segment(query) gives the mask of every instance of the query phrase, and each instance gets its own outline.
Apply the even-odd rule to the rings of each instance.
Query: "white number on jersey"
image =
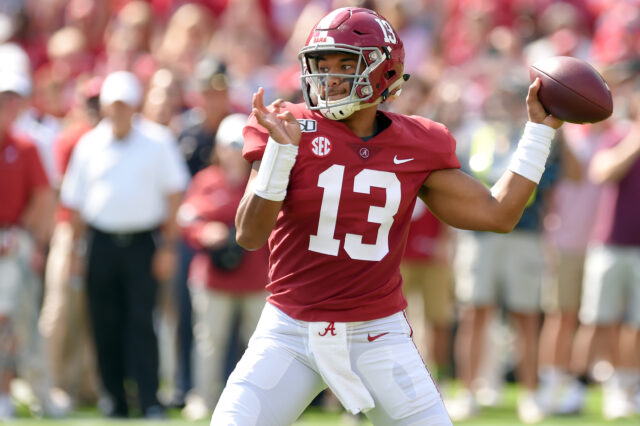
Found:
[[[355,176],[353,190],[358,193],[369,194],[371,187],[382,188],[386,190],[386,202],[384,207],[370,206],[368,214],[368,222],[380,224],[375,244],[362,243],[362,235],[348,233],[345,235],[344,248],[348,255],[353,259],[371,261],[380,261],[389,251],[389,232],[393,222],[393,217],[398,211],[401,198],[401,185],[395,173],[365,169]],[[319,175],[318,186],[324,189],[321,207],[317,235],[310,235],[309,250],[337,257],[341,241],[334,238],[336,223],[342,188],[345,166],[341,165],[333,165]]]
[[[397,41],[396,36],[392,27],[388,21],[377,18],[376,19],[382,30],[385,42],[395,44]]]

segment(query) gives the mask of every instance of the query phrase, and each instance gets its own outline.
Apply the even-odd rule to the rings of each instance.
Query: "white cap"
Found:
[[[19,73],[13,70],[4,70],[0,70],[0,92],[13,92],[23,97],[28,97],[31,93],[31,83],[30,79],[27,75]]]
[[[31,94],[32,86],[30,74],[31,72],[31,66],[29,58],[25,51],[17,43],[0,43],[0,92],[13,92],[23,97],[27,97]]]
[[[107,106],[117,101],[120,101],[136,109],[141,103],[142,99],[142,89],[139,80],[133,73],[126,71],[117,71],[108,75],[103,82],[100,94],[100,102],[102,106]]]
[[[0,69],[3,71],[12,71],[21,74],[30,75],[31,71],[31,62],[25,50],[18,44],[12,42],[0,43]]]
[[[240,113],[235,113],[224,118],[221,122],[217,130],[215,139],[216,141],[216,146],[220,146],[225,147],[229,146],[241,150],[244,144],[243,129],[249,119],[248,115]]]

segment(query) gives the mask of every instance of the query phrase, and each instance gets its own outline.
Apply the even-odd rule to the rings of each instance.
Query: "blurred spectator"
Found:
[[[450,360],[451,338],[454,317],[453,292],[453,274],[449,249],[451,249],[449,230],[427,208],[424,204],[418,201],[414,210],[406,248],[401,268],[403,280],[403,291],[408,302],[407,313],[409,321],[414,331],[414,340],[434,379],[442,385],[446,379],[450,381],[452,372]]]
[[[433,100],[417,106],[414,113],[444,122],[458,139],[458,152],[468,152],[473,139],[486,127],[483,110],[486,100],[492,101],[495,82],[507,84],[527,82],[526,64],[548,55],[571,55],[624,72],[638,73],[640,53],[640,11],[637,0],[380,0],[0,0],[0,70],[11,69],[33,79],[34,91],[21,102],[24,112],[16,125],[40,150],[40,160],[52,186],[57,187],[61,176],[60,164],[65,164],[77,139],[93,125],[73,103],[76,92],[87,78],[96,83],[115,70],[128,70],[137,75],[149,92],[142,114],[150,120],[134,119],[141,132],[174,142],[173,134],[149,121],[168,126],[178,138],[192,175],[209,166],[212,146],[220,120],[233,111],[249,112],[249,94],[261,85],[270,99],[300,100],[298,50],[308,35],[307,29],[331,9],[347,6],[374,8],[392,22],[406,45],[405,72],[413,74],[394,108],[405,108],[420,91],[408,90],[416,81],[426,92],[434,81]],[[174,298],[179,307],[178,391],[174,402],[180,403],[191,386],[191,304],[186,282],[192,252],[181,239],[180,256]],[[70,220],[59,214],[45,281],[65,283],[63,255],[57,256],[70,243],[60,236]],[[596,335],[593,323],[580,324],[571,359],[573,373],[584,373],[591,351],[585,349]],[[562,240],[570,230],[566,223],[552,222],[555,216],[549,216],[546,223],[560,227],[554,233],[554,260],[560,271],[570,267],[563,259],[572,248],[563,246]],[[576,313],[563,311],[564,299],[545,304],[552,329],[559,315],[565,319]],[[40,222],[33,208],[28,211],[25,222],[42,224],[34,229],[42,238],[50,233],[52,214]],[[44,333],[65,330],[51,319],[50,300],[45,300],[41,326]],[[496,353],[500,345],[489,344],[495,367],[497,358],[511,360],[512,352]],[[625,117],[624,101],[620,93],[615,93],[616,116]],[[559,352],[541,351],[541,366],[557,362],[544,356],[566,351],[554,345]],[[598,135],[591,130],[584,135],[573,135],[565,128],[565,136],[585,141]],[[43,264],[45,242],[37,245],[35,263]],[[212,55],[217,57],[208,68],[198,64]],[[58,381],[61,374],[56,366],[56,382],[70,386],[69,380]],[[566,381],[563,388],[568,391],[572,378],[559,373]],[[547,368],[541,367],[541,382],[544,386]],[[513,118],[495,120],[498,128]],[[73,361],[69,369],[82,374]],[[51,359],[59,358],[52,348]],[[192,88],[192,79],[201,83]]]
[[[223,118],[229,114],[232,110],[229,98],[229,78],[227,74],[226,65],[217,58],[209,56],[198,63],[192,82],[195,87],[191,95],[194,107],[186,112],[184,120],[186,127],[177,139],[192,176],[209,165],[216,132],[219,125]]]
[[[601,15],[597,22],[592,41],[591,55],[598,63],[611,64],[630,59],[637,59],[640,55],[640,9],[636,0],[604,0]]]
[[[514,327],[518,345],[517,378],[522,387],[518,400],[518,415],[524,423],[540,421],[543,415],[534,397],[537,384],[537,347],[540,307],[540,295],[544,264],[541,242],[542,218],[544,213],[546,193],[558,177],[558,155],[552,152],[541,180],[515,229],[507,235],[464,231],[458,233],[458,243],[454,267],[456,272],[456,294],[460,303],[460,323],[455,344],[457,370],[465,388],[460,397],[449,404],[450,414],[454,421],[468,418],[476,415],[479,370],[485,345],[486,327],[498,307],[504,306]],[[524,120],[524,112],[517,102],[521,96],[517,86],[510,87],[508,80],[504,80],[486,100],[484,125],[478,127],[472,136],[467,152],[460,155],[462,167],[489,186],[493,185],[506,167],[520,136],[517,124]]]
[[[158,295],[158,313],[156,317],[156,329],[158,334],[161,381],[163,385],[163,393],[161,399],[169,406],[183,406],[183,397],[186,392],[182,390],[182,371],[183,365],[182,354],[187,350],[182,347],[183,338],[176,336],[177,328],[180,324],[182,312],[180,295],[176,290],[176,277],[172,277],[166,282],[161,283]],[[136,118],[139,125],[143,126],[171,145],[177,146],[176,136],[182,125],[182,95],[174,74],[168,68],[160,68],[151,77],[148,90],[143,105],[141,114]],[[178,260],[176,275],[180,274],[180,260]],[[189,311],[188,326],[191,334],[190,309]],[[185,273],[184,293],[186,293],[186,271]],[[181,252],[178,246],[178,259]]]
[[[232,114],[221,122],[215,140],[214,155],[215,163],[197,174],[179,211],[179,220],[190,246],[197,251],[189,272],[189,283],[194,313],[194,330],[196,354],[196,374],[194,389],[187,397],[183,413],[189,420],[199,420],[210,416],[223,388],[226,358],[236,315],[240,315],[240,342],[245,347],[254,330],[265,302],[268,267],[268,251],[266,247],[256,251],[248,252],[238,246],[235,240],[235,212],[244,193],[251,166],[242,157],[243,136],[241,132],[249,116],[242,114]]]
[[[185,113],[182,121],[186,127],[178,136],[178,143],[192,176],[209,166],[216,133],[222,119],[231,112],[228,90],[228,78],[225,65],[216,58],[210,56],[201,60],[197,65],[192,84],[191,101],[195,106]],[[184,404],[184,397],[192,387],[192,351],[193,333],[191,300],[187,285],[189,268],[194,252],[181,236],[179,244],[179,257],[175,283],[175,297],[178,309],[178,368],[177,387],[172,403],[179,406]]]
[[[51,384],[45,356],[44,340],[38,332],[37,325],[41,287],[39,272],[34,266],[37,254],[47,242],[50,236],[49,215],[53,202],[52,192],[36,148],[32,143],[14,133],[13,125],[25,103],[31,89],[31,84],[27,76],[9,69],[1,69],[0,74],[0,388],[0,421],[15,417],[15,409],[9,395],[11,381],[15,368],[20,377],[27,379],[37,399],[31,408],[40,414],[59,417],[65,415],[69,408],[68,401],[61,393],[62,400],[55,398],[55,394],[51,393]]]
[[[86,42],[86,47],[92,58],[92,61],[88,65],[92,65],[94,58],[102,52],[104,48],[104,33],[111,15],[110,14],[109,5],[113,1],[87,0],[69,0],[63,3],[66,3],[64,13],[65,25],[76,28],[81,31],[85,38]]]
[[[161,68],[153,73],[149,82],[148,92],[145,98],[142,110],[142,115],[147,119],[166,127],[176,135],[182,131],[182,122],[181,115],[183,111],[183,99],[179,84],[174,74],[168,69]]]
[[[49,60],[47,66],[55,79],[61,81],[66,82],[83,74],[93,71],[93,65],[94,57],[88,48],[86,35],[76,27],[64,27],[54,33],[48,41],[47,48],[47,53]],[[73,93],[65,93],[67,102]],[[68,108],[69,102],[63,103]]]
[[[64,83],[58,80],[51,70],[41,68],[34,76],[34,93],[29,107],[24,110],[15,122],[16,129],[30,138],[36,145],[48,178],[52,185],[57,188],[60,180],[60,175],[55,166],[55,161],[53,155],[53,144],[62,127],[61,118],[66,111],[64,104],[63,90]]]
[[[74,257],[73,234],[71,219],[71,212],[62,205],[58,205],[56,212],[56,223],[51,241],[45,272],[45,294],[39,324],[40,329],[47,341],[47,352],[55,385],[65,390],[76,404],[88,404],[97,402],[97,372],[87,309],[86,292],[84,277],[71,270],[71,264]],[[78,83],[74,105],[67,118],[68,123],[54,143],[54,155],[58,169],[63,176],[74,148],[79,139],[99,122],[99,93],[101,81],[95,78]]]
[[[604,384],[602,415],[609,420],[630,417],[637,409],[633,404],[633,399],[640,383],[640,364],[638,360],[638,347],[640,340],[640,312],[637,308],[640,304],[640,217],[637,213],[639,208],[640,178],[640,80],[635,78],[636,85],[630,91],[630,114],[633,121],[631,131],[621,140],[603,140],[589,167],[589,178],[604,185],[596,216],[596,220],[591,242],[586,254],[584,289],[579,316],[582,323],[594,325],[602,337],[601,345],[606,349],[605,355],[614,369],[613,375]]]
[[[213,32],[213,18],[209,10],[203,6],[191,3],[186,3],[179,7],[171,17],[155,55],[161,66],[170,68],[180,80],[187,80],[189,76],[193,74],[196,66],[207,51],[208,44]]]
[[[151,43],[153,18],[149,3],[141,1],[132,1],[123,7],[109,24],[105,33],[105,48],[101,58],[96,65],[96,73],[103,75],[119,70],[128,70],[134,72],[144,83],[148,80],[157,67],[157,62],[151,53]]]
[[[249,113],[251,108],[250,101],[252,95],[260,86],[265,89],[266,96],[273,97],[277,89],[279,71],[272,62],[272,58],[278,45],[277,40],[272,38],[268,21],[263,13],[255,7],[251,8],[250,1],[239,1],[231,4],[228,10],[223,17],[220,28],[213,37],[211,44],[211,50],[225,62],[229,76],[230,96],[232,103],[237,110]],[[239,20],[233,18],[242,16]]]
[[[539,355],[539,369],[540,387],[537,399],[548,414],[566,414],[578,412],[582,409],[586,392],[585,383],[579,382],[569,374],[573,371],[572,349],[584,351],[584,339],[574,337],[578,323],[578,312],[582,288],[584,261],[589,235],[593,226],[601,188],[587,178],[588,165],[600,141],[613,139],[618,140],[621,132],[608,121],[582,126],[568,124],[563,126],[564,144],[562,144],[563,176],[554,189],[550,201],[549,209],[545,218],[545,239],[549,264],[549,277],[544,281],[542,304],[545,316],[540,336]]]
[[[541,59],[552,56],[572,56],[585,60],[589,58],[590,43],[588,25],[577,6],[567,2],[559,1],[548,6],[540,15],[537,22],[540,36],[527,45],[524,49],[523,54],[527,63],[531,64]]]
[[[154,32],[154,17],[152,7],[150,3],[146,1],[136,0],[127,2],[117,13],[115,25],[132,34],[131,40],[133,43],[131,49],[137,52],[150,52],[152,47]]]
[[[442,385],[444,380],[451,380],[451,336],[454,317],[453,282],[453,272],[451,262],[452,247],[450,230],[434,216],[421,201],[417,201],[412,216],[412,220],[401,269],[403,280],[403,291],[408,302],[407,315],[414,332],[414,340],[421,355],[426,362],[434,379]],[[413,77],[403,85],[403,95],[390,104],[391,111],[410,115],[424,115],[429,105],[432,84],[419,75]]]
[[[78,246],[86,235],[87,255],[87,289],[99,370],[106,397],[101,408],[111,417],[126,417],[129,413],[123,380],[128,377],[135,378],[142,414],[148,418],[164,417],[164,411],[157,400],[158,380],[158,348],[152,318],[156,300],[158,281],[168,280],[173,274],[177,234],[175,214],[188,180],[188,174],[175,147],[157,138],[156,133],[132,119],[142,100],[142,88],[137,78],[129,72],[121,71],[107,75],[100,93],[100,102],[105,119],[82,137],[74,151],[62,186],[61,197],[63,204],[72,209],[73,241]]]

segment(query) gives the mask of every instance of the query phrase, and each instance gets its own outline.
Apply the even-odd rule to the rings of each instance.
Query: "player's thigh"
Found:
[[[292,424],[310,403],[326,386],[317,373],[293,355],[289,349],[263,338],[253,337],[247,350],[231,375],[214,411],[211,421],[211,426],[283,426]]]
[[[488,234],[480,234],[469,231],[460,231],[457,237],[457,248],[454,260],[455,282],[455,293],[458,300],[462,303],[478,306],[493,305],[497,302],[497,272],[495,254],[497,243],[496,236]]]
[[[585,264],[582,300],[579,315],[582,322],[589,324],[609,324],[621,321],[626,303],[625,299],[624,284],[626,277],[626,269],[618,252],[610,247],[601,245],[588,248]]]
[[[506,239],[502,247],[505,271],[505,302],[508,309],[514,312],[532,313],[540,311],[540,296],[543,277],[545,270],[545,263],[539,234],[530,232],[521,232],[502,236]]]
[[[393,332],[370,343],[365,339],[352,343],[351,350],[355,369],[372,395],[376,406],[365,414],[375,425],[452,425],[439,393],[431,377],[408,333]]]

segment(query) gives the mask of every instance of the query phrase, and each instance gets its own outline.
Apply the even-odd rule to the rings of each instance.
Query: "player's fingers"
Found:
[[[265,114],[261,109],[257,108],[253,108],[252,111],[252,112],[255,116],[259,124],[266,127],[266,121]]]
[[[277,117],[288,122],[292,123],[297,122],[297,120],[293,114],[289,111],[284,111],[286,112],[277,115]]]
[[[540,78],[536,78],[531,84],[529,87],[527,98],[527,101],[537,99],[538,92],[540,88],[541,82]]]
[[[267,112],[267,110],[265,106],[264,105],[264,90],[261,86],[256,93],[254,93],[252,101],[252,107],[259,110],[263,112]]]

